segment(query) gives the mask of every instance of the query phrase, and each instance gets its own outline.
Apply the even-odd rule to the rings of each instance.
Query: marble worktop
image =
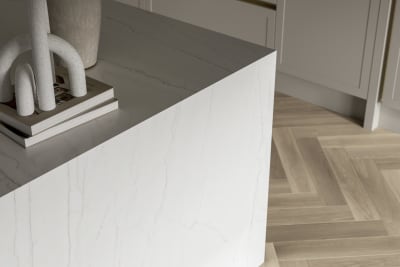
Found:
[[[27,149],[22,148],[0,133],[0,197],[46,173],[121,133],[137,125],[155,115],[250,64],[272,53],[272,50],[157,15],[110,1],[104,1],[103,22],[98,64],[87,72],[88,76],[98,79],[114,86],[117,97],[120,103],[120,109],[107,115]],[[0,2],[0,29],[0,43],[25,30],[24,16],[17,17],[9,14],[25,13],[24,0],[5,0]]]

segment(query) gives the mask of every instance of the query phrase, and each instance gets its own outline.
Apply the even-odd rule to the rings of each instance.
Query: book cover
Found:
[[[26,148],[34,145],[57,135],[67,131],[73,128],[100,117],[110,112],[118,109],[118,100],[114,99],[105,102],[96,107],[82,113],[66,121],[60,123],[33,136],[30,136],[16,129],[9,125],[0,122],[0,132],[4,134],[19,144]]]
[[[68,84],[68,77],[64,74],[57,74],[57,82],[54,86],[56,99],[56,108],[51,111],[42,112],[36,108],[35,112],[32,115],[24,117],[19,116],[16,110],[15,101],[0,104],[0,121],[12,127],[29,136],[33,136],[53,126],[71,118],[78,114],[90,109],[106,101],[114,98],[114,89],[110,86],[101,82],[88,77],[86,78],[87,86],[87,94],[82,97],[74,97],[69,93]]]

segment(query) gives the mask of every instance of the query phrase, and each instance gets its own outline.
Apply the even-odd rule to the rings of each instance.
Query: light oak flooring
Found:
[[[381,130],[371,133],[363,129],[355,122],[319,107],[278,93],[275,104],[272,155],[269,196],[266,256],[267,261],[262,267],[400,267],[400,135]]]

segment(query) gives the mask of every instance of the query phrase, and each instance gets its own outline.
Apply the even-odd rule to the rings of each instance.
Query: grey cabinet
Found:
[[[374,48],[377,30],[380,0],[277,0],[276,35],[276,47],[278,51],[278,70],[282,72],[310,82],[366,99],[368,93],[370,77],[372,69]]]
[[[321,87],[321,91],[332,89],[363,99],[367,99],[369,91],[379,89],[375,81],[380,79],[381,71],[377,66],[384,56],[377,49],[384,41],[382,29],[379,25],[389,15],[382,12],[382,3],[391,0],[118,0],[130,3],[148,10],[183,21],[278,50],[278,72],[288,75]],[[307,95],[302,98],[307,100]]]
[[[120,0],[117,1],[128,4],[169,17],[208,29],[271,48],[275,48],[275,32],[276,0],[214,0]]]
[[[385,105],[393,108],[400,109],[400,2],[396,0],[394,8],[394,14],[392,24],[392,28],[390,40],[388,53],[386,70],[384,82],[383,96],[382,101]]]
[[[190,0],[151,0],[152,11],[173,18],[199,26],[258,44],[273,48],[275,47],[275,10],[266,6],[248,3],[252,1],[228,0]],[[264,3],[271,3],[269,0]],[[270,6],[274,7],[273,2]]]

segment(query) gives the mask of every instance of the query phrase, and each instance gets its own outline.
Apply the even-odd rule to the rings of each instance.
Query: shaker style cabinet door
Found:
[[[275,5],[269,1],[259,2],[264,4],[255,4],[247,0],[152,0],[152,11],[159,14],[170,17],[192,24],[254,43],[272,48],[275,48]]]
[[[377,30],[380,0],[277,0],[277,18],[276,47],[278,51],[278,70],[286,74],[333,89],[365,99],[367,96],[373,59],[374,44]]]
[[[388,54],[386,72],[384,82],[383,96],[383,100],[384,104],[393,108],[400,109],[400,1],[395,2],[391,34]]]

